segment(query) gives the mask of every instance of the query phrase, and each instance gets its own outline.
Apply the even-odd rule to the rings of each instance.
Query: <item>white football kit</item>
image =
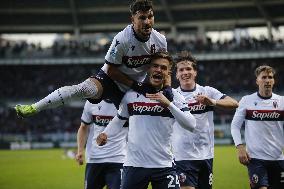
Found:
[[[245,137],[246,147],[249,154],[251,158],[266,160],[284,160],[283,149],[284,151],[284,131],[283,127],[284,121],[284,97],[276,94],[272,93],[272,97],[268,98],[263,98],[257,93],[253,93],[253,94],[245,96],[240,100],[238,109],[236,110],[231,126],[231,131],[235,145],[243,144],[242,143],[240,130],[244,121],[245,125]]]
[[[161,51],[167,51],[167,44],[165,36],[161,34],[154,29],[153,28],[150,37],[147,41],[140,41],[136,36],[134,32],[133,25],[128,25],[124,30],[120,32],[115,36],[109,49],[105,57],[106,62],[102,68],[102,69],[106,74],[108,68],[107,64],[112,64],[116,65],[121,72],[124,73],[134,80],[140,82],[144,80],[146,76],[147,71],[149,67],[150,59],[150,55],[156,52]],[[125,92],[129,88],[122,84],[115,81],[121,90]]]
[[[214,157],[214,133],[213,110],[213,106],[208,106],[197,102],[194,98],[197,94],[205,95],[212,99],[218,100],[227,96],[216,89],[212,87],[206,86],[201,86],[197,84],[193,90],[184,90],[179,87],[178,86],[177,91],[183,95],[185,99],[188,104],[189,109],[191,113],[196,119],[196,127],[193,132],[189,132],[182,128],[177,126],[174,130],[173,137],[173,150],[174,156],[176,161],[187,160],[199,160],[210,159]]]
[[[126,142],[128,127],[123,127],[119,133],[115,136],[108,138],[108,143],[103,146],[98,146],[96,142],[96,138],[105,128],[117,113],[117,110],[114,105],[103,100],[98,104],[91,104],[90,102],[86,101],[82,115],[81,119],[86,125],[90,126],[90,130],[86,147],[86,163],[101,163],[108,162],[123,163],[125,158],[126,150]]]
[[[129,118],[129,128],[127,150],[126,160],[125,161],[124,166],[128,166],[148,168],[157,168],[172,167],[173,156],[171,150],[172,149],[171,140],[173,129],[173,124],[177,121],[185,127],[191,130],[195,127],[195,120],[188,110],[187,104],[182,96],[177,91],[173,89],[174,100],[168,108],[164,107],[158,102],[154,100],[151,100],[140,94],[134,91],[128,91],[122,100],[118,114],[109,124],[104,132],[109,136],[116,135],[115,127],[118,122],[124,123],[121,120]]]

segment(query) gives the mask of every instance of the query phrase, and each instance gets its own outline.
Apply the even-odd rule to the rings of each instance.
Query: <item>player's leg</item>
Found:
[[[88,98],[100,98],[102,94],[103,90],[103,88],[100,82],[95,78],[88,78],[88,79],[79,84],[70,86],[65,86],[58,89],[51,93],[47,96],[41,100],[31,105],[18,105],[14,108],[19,116],[24,117],[29,116],[46,109],[49,109],[64,105],[65,104],[72,100]]]
[[[178,189],[180,188],[179,179],[176,170],[172,167],[168,167],[166,168],[156,168],[152,169],[151,181],[152,187],[154,189]]]
[[[102,165],[102,164],[91,163],[87,163],[86,165],[85,176],[85,184],[84,188],[87,189],[103,189],[104,185],[105,187],[104,172],[104,168]]]
[[[177,173],[179,178],[180,186],[181,184],[181,189],[195,189],[198,185],[198,176],[200,168],[199,169],[199,164],[200,164],[199,160],[185,160],[181,161],[176,161],[176,165]]]
[[[249,163],[247,167],[248,167],[249,176],[250,182],[250,187],[253,189],[267,189],[268,185],[269,187],[268,179],[268,175],[266,167],[266,164],[264,160],[261,160],[252,158]]]
[[[120,189],[121,183],[122,174],[123,168],[123,164],[121,163],[107,163],[105,167],[105,180],[107,188],[112,189]]]
[[[284,160],[281,160],[277,161],[271,161],[268,169],[268,177],[270,188],[273,189],[284,188]]]
[[[123,168],[121,189],[147,189],[149,182],[150,178],[149,177],[149,169],[145,168],[137,167],[133,167],[127,166]]]
[[[201,160],[202,162],[201,167],[199,172],[198,181],[198,188],[203,189],[212,189],[213,179],[213,159],[207,159],[205,160]]]

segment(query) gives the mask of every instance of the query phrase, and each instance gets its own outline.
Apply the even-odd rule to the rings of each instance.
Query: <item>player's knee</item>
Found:
[[[91,80],[90,78],[75,86],[78,94],[80,94],[82,98],[100,98],[100,97],[102,94],[102,88],[100,83],[99,82],[95,82],[95,80]]]

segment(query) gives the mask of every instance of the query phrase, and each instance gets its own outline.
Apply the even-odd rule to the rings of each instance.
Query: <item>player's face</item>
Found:
[[[154,25],[154,19],[153,10],[150,9],[149,11],[136,11],[138,12],[134,15],[132,15],[131,20],[135,31],[139,38],[147,40],[149,37],[151,33],[153,25]]]
[[[194,83],[195,85],[195,79],[197,75],[197,71],[193,69],[192,62],[188,61],[181,61],[183,62],[178,62],[176,66],[177,66],[176,78],[179,80],[181,86],[184,87],[190,85],[191,87]]]
[[[272,72],[268,72],[265,71],[261,72],[258,76],[256,80],[256,84],[258,85],[260,94],[267,95],[271,95],[273,87],[275,83],[274,76]]]
[[[151,85],[152,85],[157,88],[159,88],[163,86],[165,80],[168,76],[170,73],[170,68],[169,64],[170,64],[168,60],[163,58],[158,58],[160,59],[153,60],[151,63],[151,65],[149,71],[149,78]]]

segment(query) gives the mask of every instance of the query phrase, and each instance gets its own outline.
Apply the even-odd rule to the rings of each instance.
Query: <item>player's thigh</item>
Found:
[[[268,174],[267,169],[265,165],[265,161],[263,160],[256,159],[252,158],[247,166],[249,175],[250,185],[252,189],[256,189],[262,187],[268,187],[269,185],[268,178]]]
[[[85,176],[85,189],[103,189],[103,188],[105,185],[104,177],[104,173],[103,166],[102,166],[99,164],[91,163],[87,163],[86,167]]]
[[[151,176],[151,180],[152,188],[155,189],[179,189],[180,187],[178,176],[176,171],[173,167],[169,167],[167,168],[163,168],[153,169],[152,175]]]
[[[269,184],[271,187],[273,189],[283,188],[284,189],[284,160],[279,160],[281,161],[275,161],[271,162],[271,164],[269,168],[268,175],[269,180]]]
[[[202,160],[202,163],[201,168],[199,172],[198,181],[198,188],[203,189],[212,189],[213,179],[213,159],[205,159],[207,160]]]
[[[106,166],[105,173],[105,180],[107,187],[107,188],[112,189],[120,189],[121,183],[121,181],[123,165],[122,163],[110,163]]]
[[[150,172],[149,174],[148,169],[144,168],[137,167],[125,166],[123,169],[122,176],[121,189],[147,189],[150,180],[149,178]]]
[[[101,70],[96,74],[98,75],[94,76],[93,76],[89,78],[94,80],[94,82],[97,81],[101,84],[102,89],[101,92],[103,92],[99,95],[92,99],[88,99],[90,102],[95,104],[99,102],[103,99],[110,99],[115,105],[118,108],[121,101],[125,93],[121,91],[119,87],[117,85],[106,73]]]
[[[179,179],[180,185],[183,187],[197,187],[198,185],[198,178],[200,167],[200,161],[198,160],[185,160],[181,161],[176,161],[176,168]]]

